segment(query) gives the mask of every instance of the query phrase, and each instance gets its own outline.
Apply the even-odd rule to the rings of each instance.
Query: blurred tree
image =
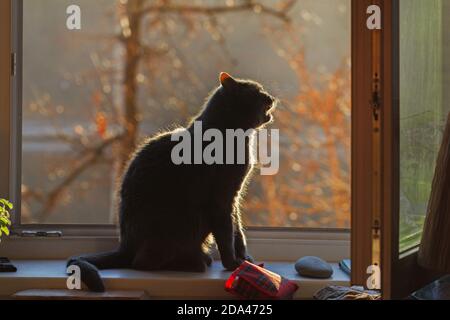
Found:
[[[141,127],[144,120],[141,95],[144,90],[151,97],[168,97],[169,106],[151,111],[152,123],[167,125],[168,121],[187,119],[195,112],[190,106],[190,96],[198,96],[203,89],[209,90],[188,66],[189,59],[178,48],[193,40],[194,35],[206,31],[224,56],[234,62],[234,58],[228,50],[224,32],[227,28],[218,17],[241,13],[256,16],[263,26],[260,31],[273,43],[273,49],[286,63],[295,75],[299,86],[294,97],[288,98],[283,97],[273,127],[281,129],[281,157],[280,172],[275,176],[255,176],[246,199],[244,219],[247,225],[258,226],[327,227],[348,228],[350,224],[350,62],[345,59],[334,72],[318,72],[307,65],[301,37],[301,26],[291,24],[290,14],[297,0],[282,0],[269,2],[264,0],[220,1],[118,0],[113,14],[118,26],[118,33],[113,38],[83,34],[90,39],[112,43],[104,55],[92,52],[90,56],[94,69],[81,76],[70,75],[76,83],[83,83],[83,77],[94,77],[97,83],[92,87],[93,131],[76,124],[74,137],[58,129],[57,139],[68,145],[73,152],[73,163],[58,162],[53,170],[58,178],[45,190],[23,185],[22,215],[25,222],[45,222],[57,207],[69,201],[67,191],[80,179],[95,179],[86,175],[95,165],[106,162],[112,169],[112,187],[115,190],[128,158],[144,134]],[[36,110],[49,119],[56,119],[65,108],[50,107],[49,96],[36,97]],[[110,223],[116,223],[115,197],[112,197]],[[32,201],[40,203],[38,212],[31,210]],[[86,194],[91,186],[82,189]],[[186,91],[187,82],[192,92]],[[186,84],[182,89],[177,83]]]
[[[350,184],[350,116],[351,112],[350,93],[350,65],[348,60],[342,61],[340,67],[331,74],[311,71],[306,64],[305,47],[295,45],[302,42],[296,29],[288,27],[283,31],[271,29],[266,31],[273,41],[279,55],[284,58],[298,77],[298,95],[291,100],[284,100],[281,108],[277,111],[275,127],[281,128],[282,139],[280,172],[276,176],[255,178],[261,191],[259,196],[253,196],[251,201],[246,203],[249,215],[245,216],[245,222],[254,225],[257,220],[254,215],[262,214],[267,217],[267,221],[261,221],[261,225],[281,226],[301,226],[309,228],[324,228],[322,227],[350,228],[350,203],[351,199]]]
[[[102,101],[106,93],[97,91],[93,93],[92,101],[97,110],[95,118],[96,132],[93,137],[80,126],[74,128],[78,137],[74,138],[62,133],[58,134],[59,139],[68,143],[79,151],[79,156],[62,179],[49,190],[45,191],[33,189],[23,184],[22,190],[23,210],[25,214],[29,208],[28,202],[32,200],[37,201],[41,204],[41,209],[31,217],[31,212],[23,216],[42,222],[47,219],[73,182],[92,166],[102,160],[110,146],[112,146],[113,186],[114,190],[130,155],[135,149],[139,139],[139,127],[142,117],[138,106],[140,85],[142,76],[139,72],[142,61],[146,57],[146,67],[151,71],[154,65],[158,65],[158,60],[170,54],[166,47],[151,47],[150,40],[156,31],[162,32],[162,38],[166,31],[165,26],[157,29],[158,25],[172,22],[169,15],[177,15],[180,23],[184,23],[189,30],[199,14],[209,21],[207,32],[215,33],[212,37],[224,40],[218,35],[217,20],[218,15],[246,12],[258,15],[267,15],[289,24],[289,12],[297,0],[288,0],[280,1],[273,7],[254,0],[228,1],[224,4],[215,0],[214,5],[207,4],[203,1],[193,3],[165,0],[158,1],[142,0],[122,0],[117,2],[117,15],[121,33],[114,38],[119,40],[124,50],[123,61],[119,64],[123,66],[122,87],[123,104],[108,117],[102,109]],[[110,223],[117,223],[117,216],[116,209],[111,209]],[[93,65],[98,65],[99,58],[92,54]],[[45,101],[41,106],[41,110],[45,109]],[[112,130],[108,134],[108,128],[117,128]],[[112,105],[116,105],[116,101],[110,101]],[[47,116],[54,116],[45,111]]]

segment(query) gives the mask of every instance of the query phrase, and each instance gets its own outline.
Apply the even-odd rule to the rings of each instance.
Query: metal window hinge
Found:
[[[373,85],[371,101],[371,106],[373,113],[374,118],[377,122],[379,119],[379,112],[381,107],[381,103],[380,82],[380,78],[377,72],[374,76],[373,79]]]
[[[11,53],[11,76],[14,77],[16,76],[17,66],[17,54],[15,53]]]
[[[378,219],[375,219],[373,222],[372,229],[373,233],[373,237],[375,238],[379,238],[380,237],[380,233],[381,229],[380,222]]]

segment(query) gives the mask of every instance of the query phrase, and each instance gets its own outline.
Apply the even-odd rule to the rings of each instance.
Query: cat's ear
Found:
[[[237,83],[235,79],[229,74],[225,72],[222,72],[219,77],[221,85],[225,88],[227,89],[231,89],[237,85]]]

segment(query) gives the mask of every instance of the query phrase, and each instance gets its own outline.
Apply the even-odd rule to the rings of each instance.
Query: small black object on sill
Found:
[[[349,259],[345,259],[341,261],[340,260],[339,265],[340,269],[348,275],[351,275],[351,260]]]
[[[17,272],[17,268],[12,264],[8,258],[0,257],[0,273],[4,273]]]
[[[410,299],[415,300],[450,300],[450,274],[438,280],[415,292],[411,295]]]

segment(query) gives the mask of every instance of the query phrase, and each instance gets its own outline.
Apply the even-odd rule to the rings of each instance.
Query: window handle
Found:
[[[22,237],[26,237],[53,238],[59,238],[63,235],[61,231],[36,231],[24,230],[20,232],[19,236]]]

